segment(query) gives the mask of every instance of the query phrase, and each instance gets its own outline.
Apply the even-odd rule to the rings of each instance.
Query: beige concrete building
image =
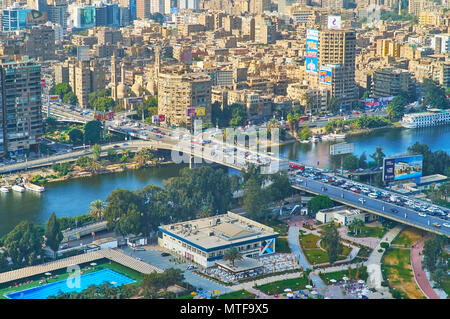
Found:
[[[180,125],[183,123],[190,126],[192,119],[201,119],[204,123],[211,122],[211,91],[212,81],[210,76],[205,73],[187,73],[183,74],[171,73],[159,73],[158,80],[158,113],[166,116],[166,121],[173,125]],[[189,117],[186,113],[189,108],[205,108],[205,116],[199,116]]]
[[[78,61],[69,65],[69,83],[71,86],[73,91],[77,97],[79,105],[84,108],[86,108],[89,106],[88,102],[89,94],[95,91],[101,90],[105,88],[105,73],[102,67],[94,60],[92,61]]]
[[[226,250],[233,247],[237,249],[244,257],[253,258],[269,254],[275,253],[275,241],[279,234],[275,232],[272,228],[229,211],[228,213],[205,218],[161,226],[158,229],[158,245],[177,255],[199,264],[204,267],[211,267],[215,265],[215,262],[221,260]]]

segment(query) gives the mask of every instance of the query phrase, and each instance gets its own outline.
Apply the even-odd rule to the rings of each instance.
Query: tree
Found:
[[[72,128],[68,133],[68,135],[72,144],[77,145],[78,145],[82,144],[83,140],[83,133],[80,129],[76,128]]]
[[[422,261],[423,267],[427,269],[431,273],[435,272],[439,263],[440,259],[443,257],[442,252],[442,247],[443,241],[441,237],[434,235],[431,239],[426,241],[424,245],[423,253],[424,257]]]
[[[425,78],[422,85],[424,93],[423,106],[429,106],[435,108],[446,109],[450,107],[450,103],[446,96],[445,89],[436,82],[432,80]]]
[[[144,274],[143,277],[141,287],[143,288],[144,292],[144,296],[147,298],[154,299],[157,295],[159,290],[164,287],[164,282],[165,278],[156,272],[156,271],[149,274]]]
[[[339,109],[339,100],[335,97],[333,97],[329,100],[328,105],[328,111],[333,114],[334,114],[338,113]]]
[[[181,170],[179,176],[170,179],[165,188],[165,192],[168,199],[172,204],[168,211],[171,216],[176,217],[182,220],[192,218],[201,212],[208,210],[210,215],[214,215],[218,213],[224,213],[230,208],[230,204],[232,200],[232,194],[230,180],[227,174],[222,170],[212,169],[211,167],[203,166],[193,170],[187,168]]]
[[[73,92],[69,92],[65,94],[62,100],[64,101],[62,102],[70,105],[76,105],[78,103],[78,99],[76,95]]]
[[[139,196],[134,192],[122,189],[115,189],[106,199],[107,204],[104,210],[104,219],[107,220],[107,228],[114,230],[119,235],[124,236],[130,234],[140,234],[143,227],[141,212],[140,210],[141,206],[141,202]]]
[[[281,172],[270,175],[270,181],[272,182],[265,190],[268,199],[272,201],[276,201],[280,200],[280,201],[287,197],[291,196],[293,193],[293,189],[288,178],[287,174],[284,172]]]
[[[46,227],[45,238],[46,236],[46,245],[47,245],[51,248],[54,253],[55,258],[56,257],[56,253],[63,238],[64,237],[61,230],[59,222],[56,217],[55,213],[53,212],[48,221]]]
[[[57,95],[61,98],[59,99],[63,99],[64,95],[70,92],[72,92],[72,88],[71,87],[68,83],[64,82],[62,82],[51,88],[50,93],[50,94],[55,95]]]
[[[242,260],[243,258],[241,254],[239,252],[236,247],[233,247],[226,250],[225,251],[223,256],[222,259],[230,262],[231,266],[234,267],[235,265],[235,261],[238,260]]]
[[[381,167],[383,164],[383,159],[385,158],[385,154],[383,152],[381,147],[377,147],[375,152],[369,156],[374,160],[376,167]]]
[[[107,151],[107,157],[110,162],[115,162],[117,159],[117,151],[113,148],[108,148]]]
[[[97,97],[92,105],[97,111],[101,111],[101,112],[113,110],[116,103],[115,102],[111,97]]]
[[[234,128],[245,125],[247,118],[247,113],[245,107],[240,104],[234,103],[230,106],[231,112],[231,119],[229,123],[230,126]]]
[[[396,96],[386,108],[386,112],[388,115],[390,120],[393,118],[398,119],[402,118],[405,112],[405,106],[406,106],[408,102],[406,97],[402,94],[397,96]]]
[[[298,133],[298,135],[301,140],[305,140],[309,139],[312,135],[312,132],[308,125],[305,125]]]
[[[343,249],[343,245],[340,241],[339,233],[334,223],[332,223],[326,226],[324,231],[321,236],[321,245],[326,249],[328,256],[328,260],[331,265],[336,261],[337,261],[340,254],[342,254]]]
[[[6,235],[4,242],[4,246],[15,267],[29,266],[36,262],[38,256],[42,255],[43,233],[41,229],[31,222],[23,221],[16,226],[11,232]]]
[[[367,160],[366,152],[364,151],[360,156],[358,162],[358,168],[366,169],[368,167]]]
[[[90,203],[89,212],[89,214],[97,220],[102,220],[103,218],[103,213],[105,206],[104,202],[100,200],[94,200],[94,201]]]
[[[100,121],[94,120],[86,123],[84,129],[85,133],[85,139],[88,144],[96,144],[100,142],[102,137],[102,125]]]
[[[313,198],[308,202],[307,206],[309,211],[314,218],[315,214],[320,210],[330,208],[334,206],[334,204],[332,200],[327,196],[322,195],[318,195]]]
[[[351,154],[346,154],[343,159],[343,169],[357,169],[358,167],[358,159],[355,155]]]
[[[98,144],[94,144],[92,147],[92,152],[94,161],[98,161],[100,158],[102,149],[100,145]]]
[[[250,177],[250,178],[247,182],[244,187],[243,198],[243,206],[248,216],[253,219],[258,219],[260,216],[267,199],[265,198],[264,193],[261,188],[260,182],[254,177]]]
[[[5,252],[0,251],[0,273],[3,272],[7,271],[9,269],[9,265],[6,254]]]
[[[143,166],[153,158],[153,154],[148,150],[140,150],[142,151],[138,151],[135,156],[135,160],[137,161],[138,165],[138,167],[142,167]]]

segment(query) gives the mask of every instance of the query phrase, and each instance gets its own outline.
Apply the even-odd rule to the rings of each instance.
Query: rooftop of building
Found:
[[[344,205],[340,206],[337,206],[327,209],[320,210],[318,213],[333,213],[341,215],[350,216],[361,214],[361,211]]]
[[[259,238],[263,238],[271,236],[277,237],[278,233],[274,232],[272,228],[232,212],[227,212],[229,213],[179,223],[160,226],[159,229],[164,232],[178,237],[182,239],[207,249],[214,248],[220,246],[228,245]]]

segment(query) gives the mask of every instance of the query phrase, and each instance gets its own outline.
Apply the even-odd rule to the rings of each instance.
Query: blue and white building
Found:
[[[158,229],[158,244],[172,253],[205,267],[211,267],[215,265],[216,261],[221,260],[226,250],[230,248],[234,247],[240,252],[242,256],[253,258],[269,254],[275,253],[275,241],[279,234],[274,232],[272,228],[229,211],[228,213],[200,219],[161,226]]]

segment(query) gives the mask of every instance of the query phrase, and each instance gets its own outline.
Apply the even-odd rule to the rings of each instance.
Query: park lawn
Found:
[[[300,243],[303,249],[310,249],[319,248],[317,244],[317,243],[320,239],[321,238],[317,235],[311,233],[311,234],[304,235],[300,236]]]
[[[251,293],[246,290],[239,290],[237,291],[236,291],[220,295],[216,297],[212,297],[215,299],[253,299],[257,296],[255,294]]]
[[[367,268],[366,266],[363,266],[359,268],[358,274],[358,278],[356,278],[356,268],[352,269],[351,269],[350,273],[351,275],[349,277],[349,271],[345,270],[327,273],[323,273],[319,275],[323,281],[327,284],[329,284],[331,279],[340,280],[345,276],[351,279],[362,280],[367,280],[368,277]]]
[[[279,294],[283,293],[285,289],[289,288],[293,290],[293,291],[303,289],[305,289],[305,286],[308,285],[308,279],[302,277],[300,278],[288,279],[274,282],[266,284],[259,286],[254,286],[254,288],[259,290],[268,295]]]
[[[419,241],[422,237],[419,231],[415,229],[411,228],[408,228],[404,230],[393,240],[392,244],[395,245],[407,246],[408,247]]]
[[[87,270],[83,270],[82,273],[83,275],[97,271],[107,268],[113,270],[129,277],[137,281],[130,284],[137,284],[139,285],[142,281],[142,275],[136,271],[112,261],[110,263],[103,263],[98,265],[94,268]],[[42,274],[42,278],[32,281],[31,283],[11,288],[5,287],[7,288],[0,289],[0,299],[8,299],[4,296],[7,294],[32,288],[40,286],[39,281],[43,278],[48,277]],[[47,280],[47,283],[51,283],[67,279],[70,273],[64,273],[55,278]],[[25,278],[20,280],[27,279]]]
[[[388,229],[384,227],[374,226],[369,226],[365,225],[360,227],[360,231],[361,231],[357,236],[351,235],[354,237],[367,237],[378,238],[382,238],[384,235],[388,230]]]
[[[277,238],[276,241],[276,251],[279,253],[291,253],[291,251],[288,244],[288,239],[286,238]]]
[[[415,281],[410,262],[410,250],[408,249],[389,248],[384,255],[382,261],[382,270],[388,280],[390,287],[402,291],[409,299],[421,299],[426,298],[417,285]]]
[[[321,249],[304,249],[304,254],[305,252],[306,257],[311,264],[325,263],[328,262],[328,255],[326,251]],[[350,248],[344,245],[343,248],[343,252],[338,258],[338,260],[342,260],[346,258],[350,252]]]

